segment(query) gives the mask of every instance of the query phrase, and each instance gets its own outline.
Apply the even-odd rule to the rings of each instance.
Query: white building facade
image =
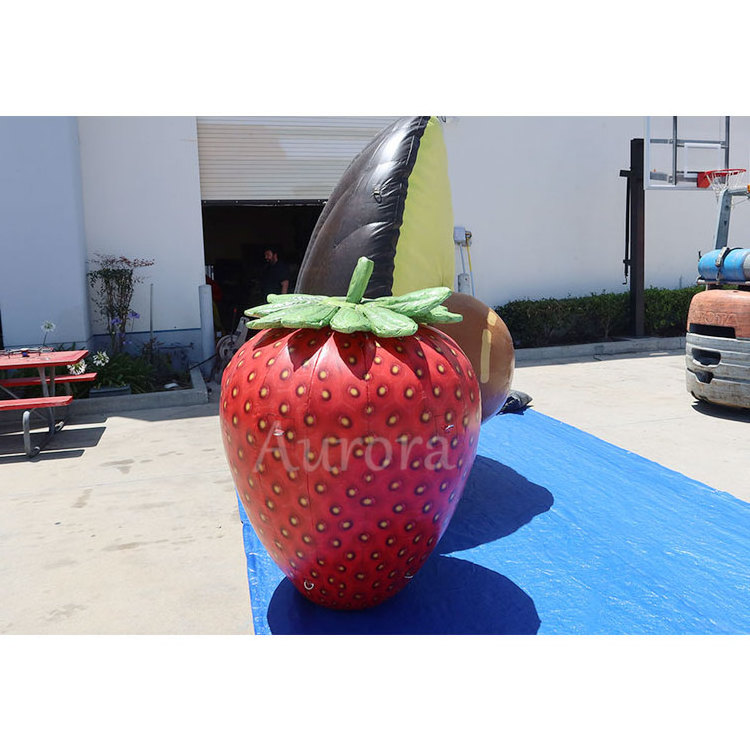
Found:
[[[193,362],[203,358],[199,293],[208,266],[224,286],[223,329],[232,329],[241,310],[251,304],[251,281],[264,246],[277,247],[296,268],[318,214],[345,166],[390,118],[5,117],[0,119],[0,319],[4,347],[39,345],[45,319],[57,325],[46,343],[95,346],[106,328],[91,309],[86,274],[97,252],[154,260],[134,298],[136,340],[153,334],[163,344],[189,347]],[[515,299],[586,295],[593,292],[626,290],[624,273],[626,181],[619,172],[629,167],[630,139],[644,138],[644,117],[446,117],[444,124],[455,224],[472,232],[471,257],[476,296],[493,306]],[[646,286],[677,288],[695,283],[699,250],[711,250],[717,205],[711,190],[664,190],[646,191]],[[750,118],[732,117],[730,159],[732,165],[747,168],[750,155]],[[750,244],[750,210],[740,203],[731,216],[730,245]]]

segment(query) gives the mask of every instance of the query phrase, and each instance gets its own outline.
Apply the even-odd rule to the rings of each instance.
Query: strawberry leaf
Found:
[[[332,329],[343,333],[352,333],[356,331],[371,331],[371,324],[367,317],[355,307],[341,307],[336,312],[331,321],[330,326]]]
[[[424,313],[418,315],[414,315],[413,319],[420,323],[430,324],[437,323],[454,323],[462,321],[463,316],[459,314],[450,312],[443,304],[438,306]]]
[[[280,295],[272,294],[268,296],[268,304],[257,306],[244,311],[246,315],[256,317],[264,316],[299,305],[310,304],[316,303],[327,298],[323,296],[309,295]]]
[[[371,323],[371,330],[377,335],[384,337],[398,337],[411,335],[416,332],[418,325],[415,321],[408,317],[384,308],[374,305],[365,305],[361,308],[364,315]]]
[[[415,291],[398,297],[382,298],[369,303],[386,308],[394,312],[413,317],[422,314],[439,305],[451,295],[451,290],[446,287],[437,287]]]
[[[448,323],[462,321],[462,316],[449,312],[441,303],[449,297],[452,291],[445,286],[419,290],[395,297],[363,300],[363,295],[375,265],[370,259],[363,257],[358,260],[346,297],[330,297],[302,294],[268,295],[266,304],[254,307],[245,311],[246,316],[258,318],[247,323],[247,327],[252,329],[275,328],[304,328],[319,329],[327,326],[342,333],[352,333],[358,331],[368,331],[385,338],[407,336],[416,332],[419,323]]]
[[[308,305],[298,305],[288,310],[282,319],[284,327],[289,328],[309,328],[318,329],[328,325],[331,320],[337,312],[337,308],[331,305],[323,303]]]

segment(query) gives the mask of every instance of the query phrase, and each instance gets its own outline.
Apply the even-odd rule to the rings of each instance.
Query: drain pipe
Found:
[[[153,347],[154,334],[153,336],[153,299],[154,285],[152,282],[150,285],[150,291],[149,314],[149,320],[150,342]]]
[[[205,363],[201,368],[204,378],[208,378],[212,368],[210,360],[215,352],[215,335],[213,317],[213,306],[211,285],[203,284],[199,286],[200,317],[201,325],[201,344],[202,358]]]

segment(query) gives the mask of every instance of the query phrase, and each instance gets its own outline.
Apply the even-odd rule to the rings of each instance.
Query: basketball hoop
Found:
[[[748,186],[745,175],[746,169],[734,168],[732,169],[721,169],[698,172],[697,177],[697,188],[712,188],[718,201],[721,191],[726,188],[736,188]]]

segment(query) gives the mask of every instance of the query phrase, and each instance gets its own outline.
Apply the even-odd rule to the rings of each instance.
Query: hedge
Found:
[[[508,327],[516,348],[524,348],[585,343],[632,336],[629,293],[602,293],[581,297],[570,297],[563,299],[517,300],[495,308]],[[649,288],[644,290],[645,304],[644,333],[649,336],[679,336],[685,333],[690,302],[695,293],[703,291],[704,286],[693,286],[680,289]]]

